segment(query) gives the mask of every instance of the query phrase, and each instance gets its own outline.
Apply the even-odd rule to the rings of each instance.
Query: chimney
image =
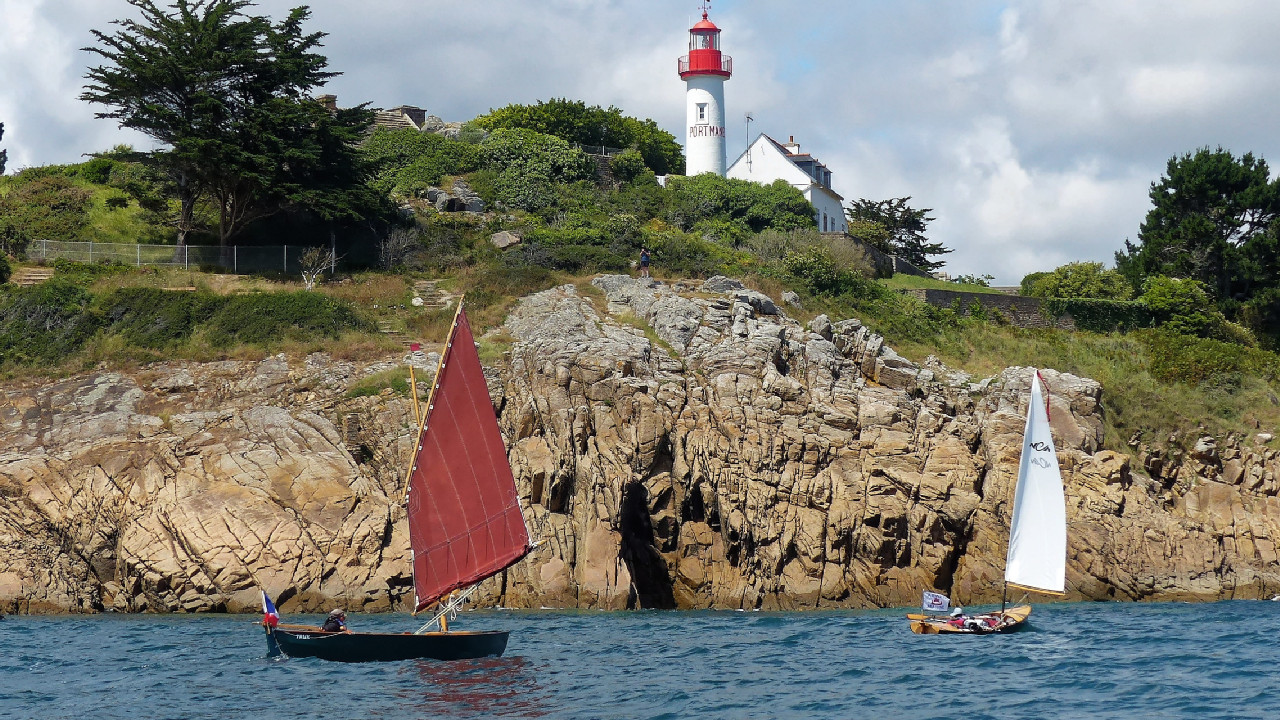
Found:
[[[316,100],[322,104],[329,112],[336,112],[337,108],[337,104],[336,102],[337,96],[332,94],[325,94],[317,97]]]
[[[788,142],[784,146],[788,153],[795,155],[800,154],[800,146],[796,143],[793,135],[791,135]]]

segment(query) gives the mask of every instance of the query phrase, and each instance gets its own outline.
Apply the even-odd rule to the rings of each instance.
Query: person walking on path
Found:
[[[640,254],[640,261],[639,265],[640,269],[640,276],[643,278],[650,278],[650,269],[651,254],[647,247],[642,247]]]

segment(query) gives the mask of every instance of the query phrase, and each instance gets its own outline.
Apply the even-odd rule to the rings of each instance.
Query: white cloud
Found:
[[[781,4],[760,0],[727,0],[712,10],[736,69],[726,88],[730,155],[744,146],[743,112],[754,112],[752,131],[796,138],[833,169],[836,190],[849,199],[912,196],[919,207],[934,207],[933,238],[957,250],[944,258],[953,273],[991,273],[1004,284],[1074,259],[1109,260],[1146,214],[1148,184],[1159,177],[1169,157],[1209,144],[1280,160],[1274,117],[1280,114],[1280,44],[1273,41],[1280,5],[1270,0],[1127,0],[974,0]],[[313,28],[331,33],[324,43],[333,68],[344,73],[328,87],[345,103],[417,104],[449,120],[466,120],[495,106],[562,96],[624,108],[681,136],[684,88],[675,72],[675,59],[686,51],[686,29],[698,18],[696,1],[644,3],[590,0],[443,2],[439,0],[382,0],[376,3],[311,0]],[[77,100],[91,55],[78,51],[118,14],[131,10],[124,0],[0,0],[0,116],[12,167],[74,160],[117,142],[149,143],[92,118],[93,109]],[[279,17],[298,0],[261,0],[257,11]]]

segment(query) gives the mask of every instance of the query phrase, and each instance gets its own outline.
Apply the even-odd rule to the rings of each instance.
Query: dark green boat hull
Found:
[[[276,628],[267,631],[269,657],[282,653],[293,658],[310,657],[341,662],[369,662],[417,659],[454,660],[501,656],[507,646],[509,631],[426,633],[418,635],[407,633],[398,634],[380,633],[328,633],[317,630],[313,631]]]

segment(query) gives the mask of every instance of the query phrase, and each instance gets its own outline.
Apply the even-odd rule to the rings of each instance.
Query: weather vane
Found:
[[[711,5],[711,0],[702,0],[702,13],[703,19],[707,19],[708,15]]]

